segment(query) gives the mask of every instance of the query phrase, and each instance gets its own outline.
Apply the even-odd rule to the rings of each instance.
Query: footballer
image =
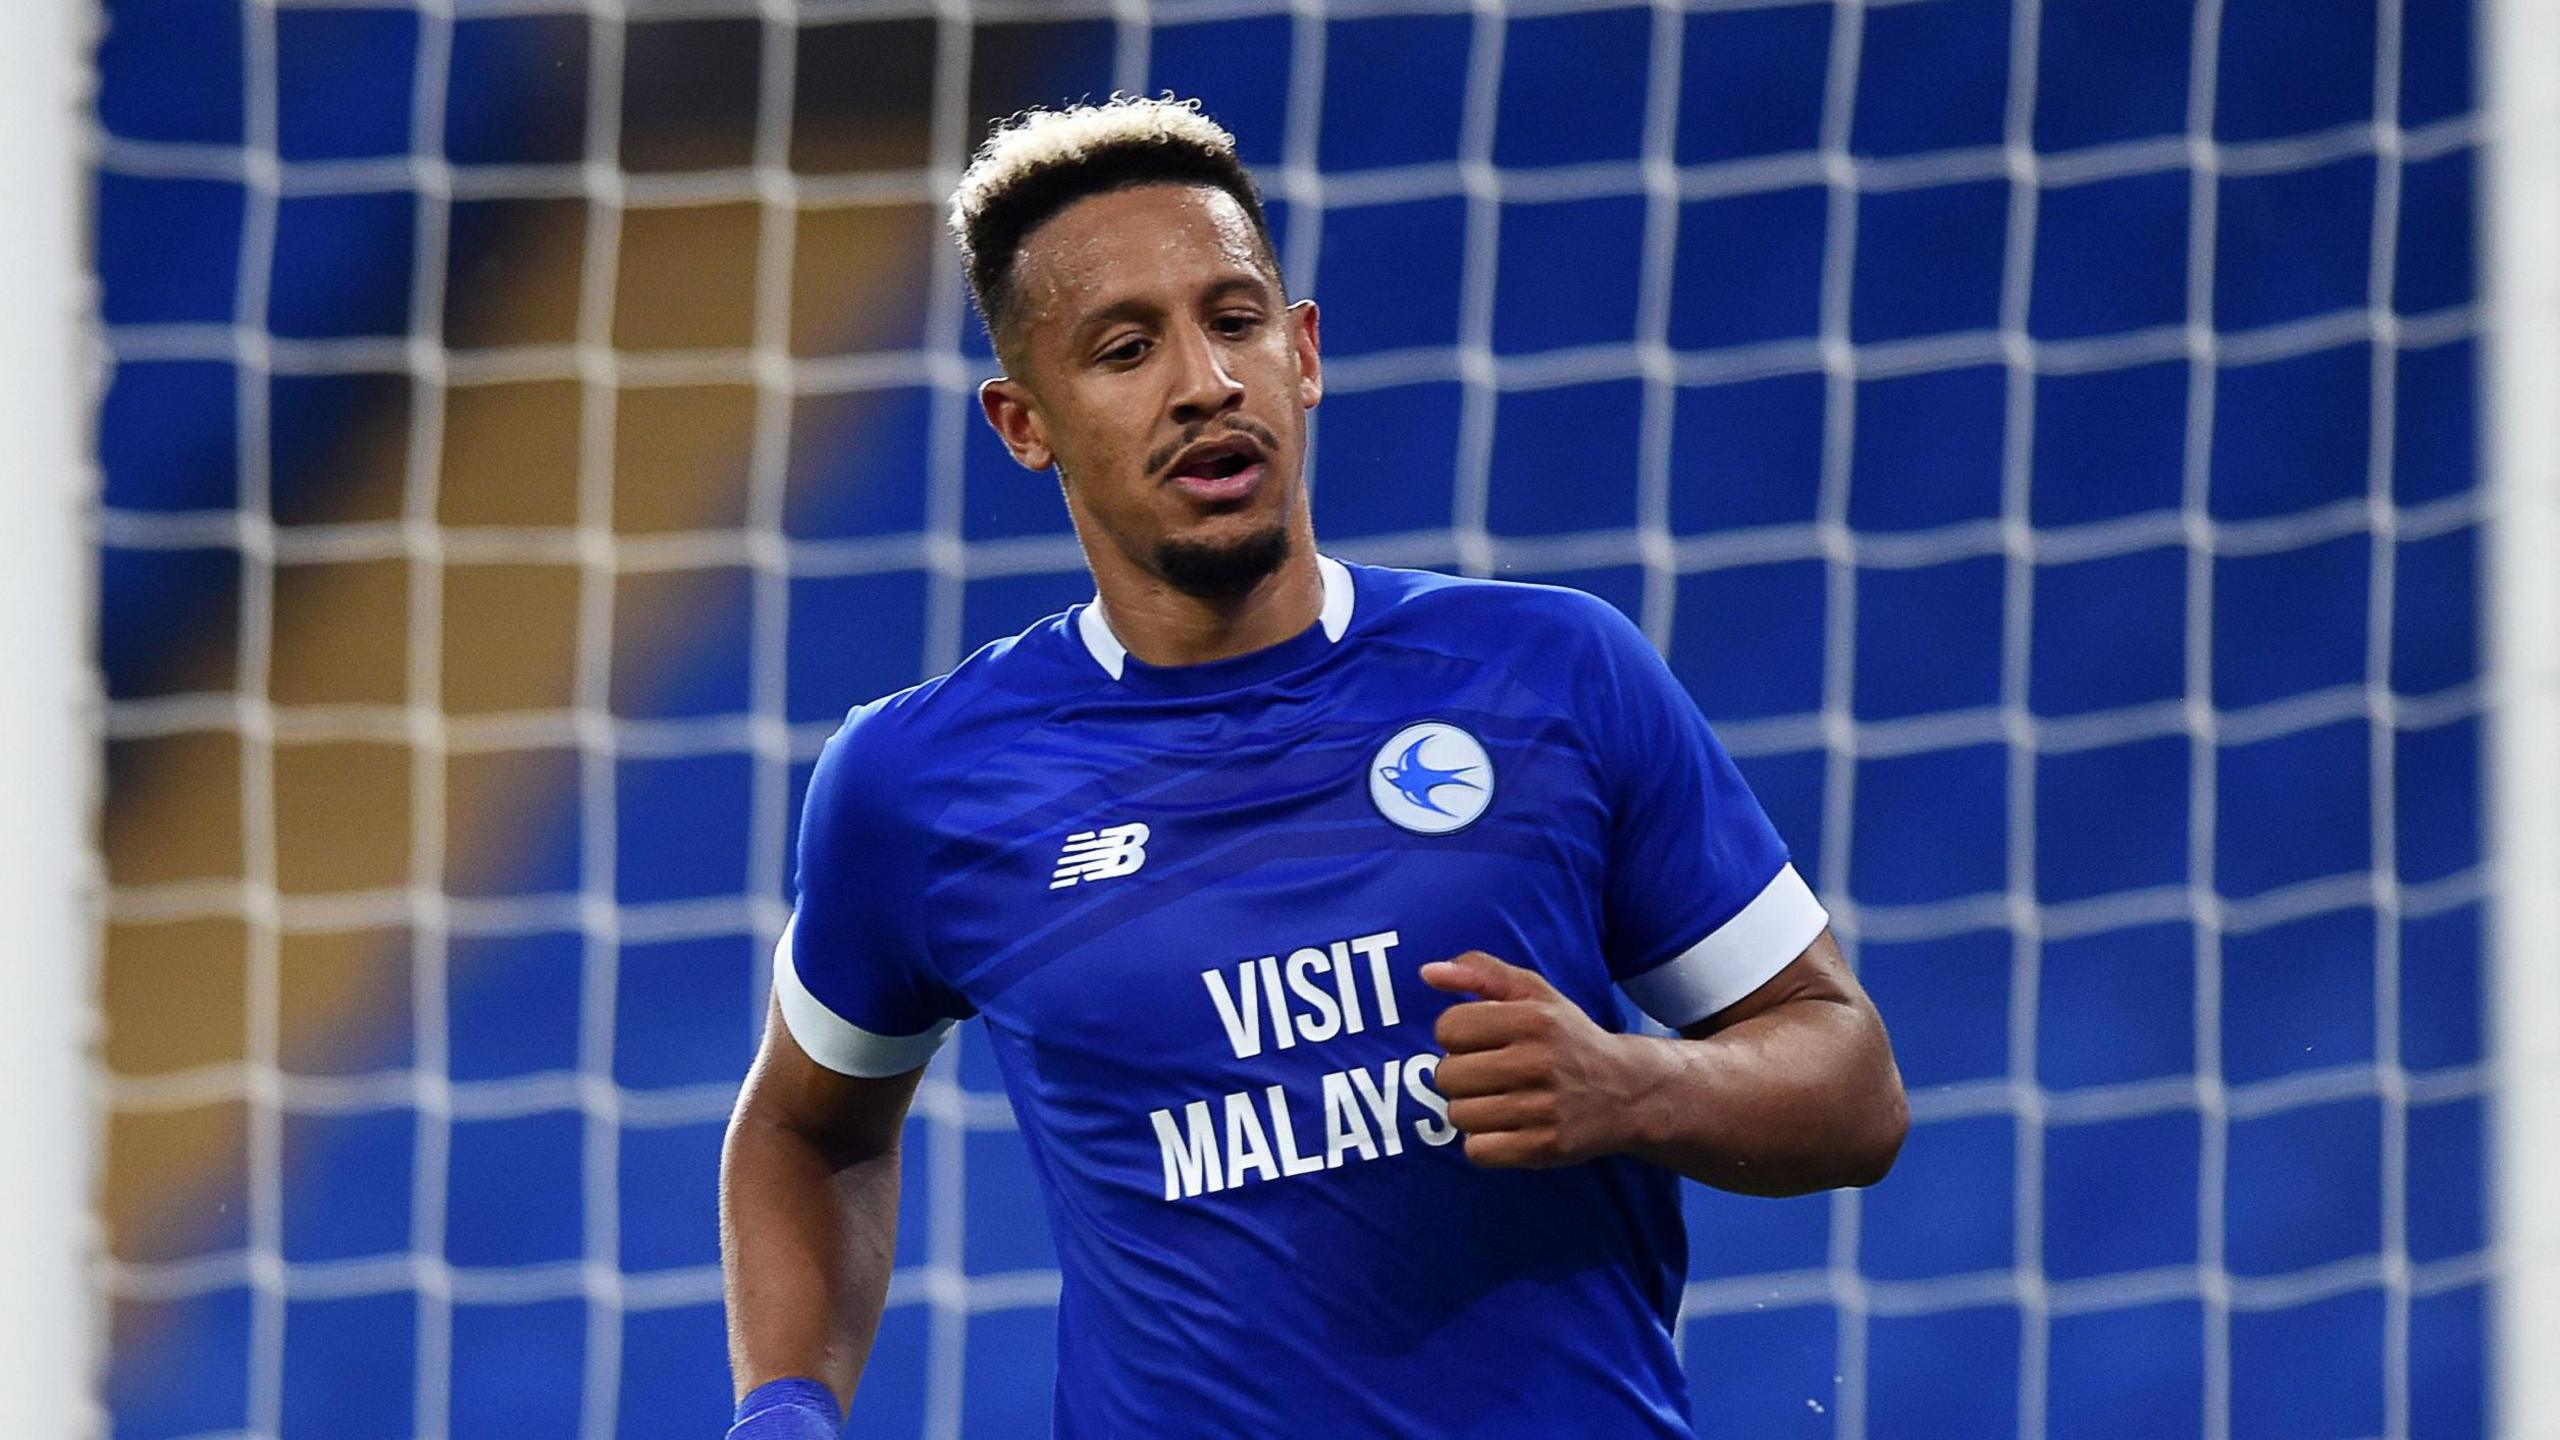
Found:
[[[1309,506],[1306,414],[1323,394],[1318,306],[1287,294],[1255,188],[1226,132],[1185,102],[1123,99],[1015,117],[985,140],[952,196],[951,222],[1003,373],[980,390],[985,416],[1023,467],[1057,473],[1098,597],[974,654],[945,676],[855,709],[817,761],[800,837],[798,905],[776,953],[773,1013],[728,1131],[721,1185],[737,1440],[835,1436],[879,1322],[893,1263],[901,1127],[923,1067],[956,1021],[980,1017],[1035,1165],[1060,1261],[1054,1434],[1061,1438],[1688,1437],[1690,1406],[1672,1332],[1686,1271],[1681,1178],[1762,1196],[1871,1184],[1892,1166],[1908,1116],[1886,1032],[1759,803],[1653,647],[1617,610],[1579,591],[1343,563],[1317,551]],[[1335,471],[1332,485],[1404,484],[1404,476]],[[1622,1025],[1621,994],[1670,1034]]]

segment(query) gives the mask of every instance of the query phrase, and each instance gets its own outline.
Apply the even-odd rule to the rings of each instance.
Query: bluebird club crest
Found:
[[[1488,754],[1474,737],[1447,722],[1427,721],[1405,727],[1384,743],[1371,759],[1369,790],[1382,815],[1399,826],[1424,834],[1444,834],[1463,828],[1481,815],[1493,797],[1494,773]]]

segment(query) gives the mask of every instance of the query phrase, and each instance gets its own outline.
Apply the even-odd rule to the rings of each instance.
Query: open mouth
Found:
[[[1230,433],[1218,438],[1197,443],[1180,454],[1169,469],[1169,478],[1213,481],[1228,479],[1263,460],[1262,447],[1248,435]]]
[[[1249,495],[1267,468],[1261,446],[1250,437],[1232,434],[1191,447],[1180,455],[1168,471],[1167,480],[1200,500],[1233,501]]]
[[[1255,462],[1249,454],[1238,451],[1206,457],[1177,469],[1176,474],[1188,478],[1214,480],[1225,479],[1240,472]]]

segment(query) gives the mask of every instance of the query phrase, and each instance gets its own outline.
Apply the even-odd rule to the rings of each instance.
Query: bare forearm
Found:
[[[721,1184],[721,1233],[733,1379],[740,1396],[772,1379],[797,1376],[820,1380],[841,1404],[849,1401],[876,1334],[893,1265],[900,1158],[894,1146],[861,1159],[845,1160],[789,1128],[742,1115],[731,1124],[724,1150]]]
[[[1740,1193],[1778,1197],[1873,1183],[1889,1170],[1907,1127],[1906,1099],[1883,1030],[1871,1007],[1843,1000],[1805,999],[1771,1009],[1701,1039],[1625,1037],[1630,1061],[1629,1152],[1707,1184]]]

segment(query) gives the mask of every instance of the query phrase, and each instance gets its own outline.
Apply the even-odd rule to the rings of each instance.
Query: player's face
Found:
[[[1321,396],[1313,302],[1288,306],[1243,207],[1214,186],[1144,185],[1079,200],[1029,234],[1017,258],[1018,313],[1008,355],[1010,375],[981,392],[987,413],[1019,462],[1035,469],[1058,467],[1072,514],[1089,545],[1098,537],[1139,568],[1191,594],[1239,593],[1270,572],[1305,528],[1302,471],[1307,411]]]

